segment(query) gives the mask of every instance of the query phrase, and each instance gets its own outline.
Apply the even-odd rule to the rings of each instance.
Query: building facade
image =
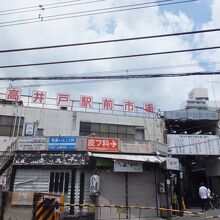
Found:
[[[109,219],[126,218],[135,219],[140,216],[140,208],[118,208],[127,206],[167,207],[166,189],[170,188],[166,184],[164,172],[167,152],[166,138],[164,134],[165,126],[164,120],[154,114],[148,115],[129,114],[122,112],[113,114],[102,112],[77,111],[65,109],[55,109],[32,107],[9,103],[0,105],[0,136],[1,150],[6,152],[1,158],[1,174],[11,174],[6,185],[11,192],[27,193],[32,192],[37,193],[42,192],[59,194],[64,195],[65,204],[100,204],[113,207],[101,207],[97,206],[95,210],[87,206],[66,206],[62,215],[80,216],[92,216],[96,219]],[[142,219],[161,215],[160,211],[156,210],[141,210]],[[91,189],[93,183],[91,177],[99,176],[96,184],[100,185],[94,194]],[[9,212],[5,212],[5,219],[11,217]],[[18,207],[13,206],[17,213],[22,212]]]

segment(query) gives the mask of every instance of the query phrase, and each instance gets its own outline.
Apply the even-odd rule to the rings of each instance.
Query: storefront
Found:
[[[109,154],[94,153],[92,154],[96,159],[96,173],[100,178],[100,190],[96,202],[101,205],[130,206],[160,207],[160,202],[158,176],[161,175],[159,171],[159,165],[164,161],[164,157],[135,155]],[[158,211],[136,208],[119,208],[99,207],[96,213],[96,219],[102,219],[129,218],[135,219],[140,217],[143,219],[151,217],[155,217],[159,215]]]

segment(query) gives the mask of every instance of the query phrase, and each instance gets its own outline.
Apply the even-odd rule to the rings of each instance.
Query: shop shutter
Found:
[[[111,204],[120,205],[126,205],[125,198],[125,177],[124,173],[116,173],[112,171],[104,170],[100,170],[99,169],[98,174],[100,177],[100,189],[99,204],[107,205]],[[105,220],[114,219],[119,219],[120,214],[120,218],[125,218],[127,214],[123,213],[119,214],[119,212],[123,211],[116,208],[98,208],[97,212],[96,213],[96,219],[107,219]]]
[[[145,171],[142,173],[128,173],[128,205],[148,206],[152,207],[156,207],[156,191],[155,180],[153,171]],[[154,217],[157,215],[156,211],[150,210],[142,210],[140,214],[140,209],[131,209],[130,213],[131,215],[131,219],[139,219],[139,215],[141,214],[141,219],[149,218],[150,217]]]

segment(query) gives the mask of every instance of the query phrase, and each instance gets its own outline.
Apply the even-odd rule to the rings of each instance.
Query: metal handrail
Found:
[[[0,171],[3,167],[7,162],[13,155],[16,149],[16,143],[17,141],[16,140],[14,141],[8,146],[4,152],[3,151],[1,155],[0,153]]]

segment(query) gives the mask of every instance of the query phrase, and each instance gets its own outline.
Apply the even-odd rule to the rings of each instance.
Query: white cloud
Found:
[[[1,39],[0,44],[1,48],[10,48],[73,43],[78,42],[95,41],[99,40],[152,35],[175,32],[188,31],[194,29],[194,22],[181,11],[175,14],[168,10],[162,12],[158,7],[145,9],[116,13],[62,20],[2,28],[0,34]],[[180,104],[187,96],[187,94],[192,88],[200,86],[206,78],[204,77],[194,77],[190,78],[163,78],[134,80],[112,81],[100,83],[75,84],[71,86],[47,87],[48,94],[55,97],[56,92],[71,92],[75,100],[82,94],[93,95],[95,101],[101,101],[101,97],[112,97],[117,103],[125,99],[135,100],[140,105],[146,101],[153,101],[162,110],[178,108]],[[170,38],[166,38],[143,40],[131,42],[125,42],[77,47],[65,48],[54,50],[47,50],[26,52],[11,54],[0,54],[1,65],[12,63],[20,63],[41,62],[57,60],[67,60],[85,58],[112,56],[153,52],[180,49],[193,47],[194,43],[199,41],[192,42],[191,39],[182,37],[174,37]],[[143,71],[139,73],[184,72],[202,70],[192,53],[178,54],[114,60],[68,64],[17,69],[7,69],[0,71],[0,75],[15,75],[19,76],[28,75],[52,75],[75,74],[94,72],[98,72],[106,70],[110,70],[153,67],[158,66],[168,66],[186,64],[196,64],[187,68],[179,68]],[[113,2],[109,1],[98,7],[103,7],[110,6]],[[3,8],[11,8],[12,1],[8,1]],[[217,19],[218,15],[213,6],[213,18]],[[26,1],[22,1],[15,7],[20,7],[26,4]],[[67,9],[62,9],[62,11],[54,10],[54,13],[61,13]],[[74,11],[84,9],[80,6]],[[29,1],[31,6],[35,1]],[[43,16],[47,16],[47,11],[45,11]],[[94,5],[89,7],[94,8],[98,6]],[[69,8],[68,12],[74,9]],[[218,4],[216,0],[213,4]],[[118,5],[115,1],[113,5]],[[199,39],[205,42],[207,40]]]
[[[220,65],[220,50],[218,49],[216,50],[211,50],[203,51],[203,52],[199,54],[198,59],[199,61],[204,63],[209,62],[213,63],[215,65],[209,65],[205,66],[208,70],[212,71],[219,70]],[[207,33],[199,35],[194,36],[194,43],[196,43],[198,47],[208,47],[219,46],[219,42],[220,34],[219,32],[215,32],[211,33]],[[212,29],[219,28],[220,24],[220,16],[219,12],[220,8],[220,1],[218,0],[212,0],[211,3],[211,17],[209,22],[205,23],[202,25],[202,29]],[[217,98],[215,99],[220,100],[220,91],[219,76],[213,76],[211,77],[207,77],[206,83],[205,85],[209,88],[209,92],[211,99]]]
[[[190,20],[184,12],[179,11],[178,14],[173,14],[173,13],[169,11],[165,11],[164,15],[165,19],[166,23],[167,21],[167,26],[170,30],[170,31],[174,32],[178,32],[191,31],[192,30],[194,25],[192,20]]]

